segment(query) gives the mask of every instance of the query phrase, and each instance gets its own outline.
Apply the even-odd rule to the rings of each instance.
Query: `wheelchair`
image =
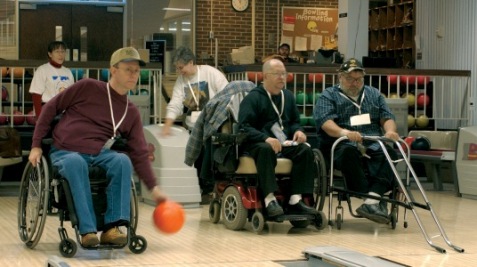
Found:
[[[351,199],[352,197],[359,198],[372,198],[383,202],[391,204],[388,215],[389,222],[392,229],[395,229],[397,224],[398,219],[399,203],[404,201],[402,191],[399,189],[396,180],[392,190],[388,191],[383,197],[377,197],[364,193],[352,191],[347,188],[346,180],[340,170],[334,168],[334,162],[330,159],[334,158],[334,153],[335,149],[339,143],[347,139],[345,136],[335,141],[332,147],[330,157],[325,159],[329,168],[329,178],[328,176],[329,184],[329,208],[328,213],[329,219],[328,224],[332,226],[336,225],[337,229],[340,230],[344,222],[343,218],[344,216],[344,209],[342,203],[344,200],[347,204],[350,215],[355,218],[363,218],[354,211]],[[338,202],[338,204],[335,209],[334,224],[332,220],[332,207],[333,195],[335,195]],[[390,164],[395,164],[403,160],[402,159],[392,160],[389,154],[387,158]],[[404,227],[407,228],[407,222],[404,222]],[[364,139],[370,139],[370,137],[364,137]]]
[[[294,228],[306,228],[312,223],[318,231],[325,228],[326,215],[322,212],[327,191],[326,180],[326,166],[321,153],[318,149],[313,149],[316,172],[313,194],[303,196],[303,201],[308,205],[314,207],[317,211],[317,215],[304,215],[286,214],[275,217],[269,217],[264,208],[263,197],[257,187],[257,171],[255,163],[252,157],[245,155],[238,155],[239,147],[246,139],[245,133],[238,133],[236,122],[236,111],[230,110],[229,117],[217,132],[212,135],[210,143],[212,172],[215,182],[212,200],[209,207],[209,218],[212,223],[218,223],[221,219],[226,228],[232,230],[240,230],[244,228],[245,224],[249,221],[254,232],[260,234],[266,226],[266,221],[279,222],[289,221]],[[275,172],[279,189],[275,194],[278,202],[285,207],[290,195],[289,189],[291,180],[290,175],[293,161],[285,158],[278,158]],[[229,108],[238,107],[238,102],[233,105],[229,105]]]
[[[147,247],[147,242],[145,238],[136,234],[138,222],[138,199],[134,181],[131,177],[131,212],[129,224],[124,225],[127,229],[128,243],[123,245],[101,244],[96,247],[86,247],[82,246],[78,226],[78,216],[75,212],[73,200],[67,180],[59,175],[56,169],[52,167],[47,157],[43,156],[41,160],[35,168],[29,161],[25,166],[20,185],[19,199],[17,216],[19,236],[28,248],[33,249],[39,242],[44,229],[47,216],[59,216],[60,224],[58,230],[60,238],[59,250],[62,256],[69,258],[74,256],[77,251],[77,245],[73,239],[69,237],[64,225],[64,221],[70,221],[75,231],[76,239],[83,249],[89,250],[112,249],[120,249],[127,245],[132,253],[139,254],[145,251]],[[105,171],[99,167],[95,166],[89,166],[89,175],[98,231],[100,231],[104,225],[103,215],[106,209],[106,189],[108,184]],[[46,152],[49,148],[42,150]]]
[[[344,181],[344,177],[335,176],[334,164],[331,159],[334,158],[334,150],[339,143],[348,139],[344,136],[339,138],[334,142],[331,150],[329,184],[329,225],[333,227],[332,216],[332,209],[333,193],[338,194],[338,201],[346,199],[351,213],[353,217],[361,217],[353,212],[351,206],[350,197],[367,197],[386,202],[391,204],[391,209],[388,215],[392,229],[395,229],[398,218],[398,207],[404,207],[404,228],[408,227],[406,219],[407,210],[411,211],[422,233],[428,244],[439,252],[446,253],[445,249],[433,243],[432,239],[429,235],[417,211],[418,208],[429,212],[436,226],[440,233],[440,237],[444,239],[445,243],[456,251],[460,253],[464,252],[464,249],[455,245],[450,241],[435,212],[410,162],[410,147],[404,140],[400,139],[396,141],[380,136],[363,136],[363,140],[378,143],[395,177],[395,183],[390,193],[382,197],[377,197],[362,193],[347,190],[345,182],[340,185],[339,180]],[[335,220],[338,229],[341,229],[341,225],[343,221],[341,204],[339,203],[336,209],[336,215]],[[417,192],[422,200],[418,202],[409,188],[412,180],[417,186]],[[401,162],[406,165],[406,177],[401,177],[397,170],[396,165]],[[386,148],[385,144],[393,144],[397,154],[397,158],[392,158]]]

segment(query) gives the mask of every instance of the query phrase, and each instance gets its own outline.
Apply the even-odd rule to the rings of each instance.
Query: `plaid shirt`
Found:
[[[321,128],[324,123],[329,120],[333,120],[339,127],[353,131],[357,131],[366,136],[383,136],[381,120],[390,119],[395,120],[394,116],[387,105],[384,98],[381,94],[378,89],[365,85],[358,98],[358,102],[346,97],[338,85],[326,89],[319,98],[315,106],[313,114],[320,139],[321,145],[330,146],[337,139],[327,135]],[[371,124],[355,126],[351,126],[350,117],[360,114],[370,114]],[[371,149],[375,150],[379,149],[379,143],[373,142],[370,144],[363,144]],[[349,144],[355,145],[354,142],[346,142]],[[360,105],[361,113],[358,107]]]
[[[192,166],[199,156],[202,148],[206,140],[212,136],[229,117],[230,110],[227,108],[233,95],[247,93],[257,86],[253,83],[248,81],[232,81],[222,90],[213,97],[206,105],[199,116],[188,140],[186,148],[185,164]]]

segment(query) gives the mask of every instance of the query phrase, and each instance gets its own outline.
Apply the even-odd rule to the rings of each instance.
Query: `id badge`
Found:
[[[283,131],[281,127],[277,121],[271,128],[272,133],[275,135],[275,136],[282,144],[286,141],[287,137]]]
[[[105,149],[111,149],[112,145],[114,144],[116,140],[115,138],[110,138],[112,139],[108,139],[103,147]]]
[[[357,115],[350,117],[350,122],[351,126],[366,125],[371,124],[370,116],[369,113],[367,113],[365,114]]]
[[[201,111],[192,111],[191,114],[190,119],[191,123],[195,124],[197,120],[201,113]]]

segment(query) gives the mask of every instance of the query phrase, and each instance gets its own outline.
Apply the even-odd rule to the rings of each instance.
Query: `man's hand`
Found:
[[[39,163],[41,161],[42,153],[42,149],[38,147],[35,147],[31,149],[29,156],[29,160],[31,164],[35,167],[36,167],[37,163]]]
[[[346,136],[351,141],[358,142],[362,142],[362,136],[359,132],[355,131],[350,131],[346,129],[342,129],[340,133],[340,136]]]
[[[400,137],[398,133],[393,131],[389,131],[385,133],[385,137],[391,139],[395,141],[399,140]]]
[[[282,151],[282,146],[279,140],[275,138],[270,137],[266,139],[265,142],[271,145],[272,148],[276,154]]]
[[[293,137],[293,141],[295,141],[299,143],[303,143],[307,141],[307,137],[306,134],[305,134],[301,131],[296,131]]]
[[[167,196],[161,191],[157,185],[156,186],[155,185],[151,191],[151,195],[154,201],[158,204],[166,200],[167,198]]]

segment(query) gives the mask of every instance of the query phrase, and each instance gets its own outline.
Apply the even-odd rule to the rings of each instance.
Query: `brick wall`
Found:
[[[209,38],[209,32],[213,31],[214,37],[218,39],[218,57],[219,65],[223,64],[226,59],[226,55],[231,52],[231,49],[252,45],[252,5],[245,12],[237,12],[233,10],[230,0],[196,0],[196,12],[197,16],[196,25],[196,52],[199,58],[198,63],[204,63],[200,58],[201,53],[206,52],[212,56],[215,52],[215,41]],[[332,8],[338,8],[338,0],[318,1],[320,0],[256,0],[255,19],[255,56],[259,58],[275,53],[280,39],[281,23],[281,10],[282,6],[295,7],[309,7]]]

